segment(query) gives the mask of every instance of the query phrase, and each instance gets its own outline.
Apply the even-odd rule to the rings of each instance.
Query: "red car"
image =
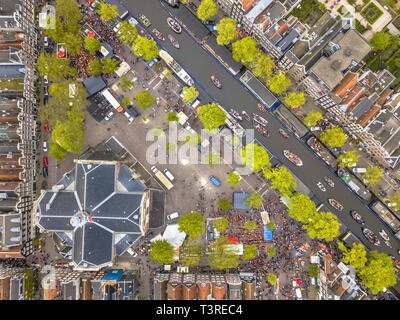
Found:
[[[44,131],[48,131],[49,130],[48,125],[48,124],[46,121],[43,125],[44,129]]]
[[[48,166],[48,158],[47,157],[43,157],[43,166],[46,167]]]

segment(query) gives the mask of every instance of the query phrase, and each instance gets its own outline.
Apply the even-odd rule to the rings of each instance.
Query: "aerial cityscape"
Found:
[[[0,0],[0,300],[214,300],[387,300],[400,300],[400,1],[389,0],[52,0]],[[227,309],[207,309],[205,304],[197,311],[203,314],[242,314],[241,306],[228,305]],[[187,317],[197,310],[170,309],[161,304],[153,314]]]

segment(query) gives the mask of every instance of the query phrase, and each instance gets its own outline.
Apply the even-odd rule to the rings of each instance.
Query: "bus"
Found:
[[[165,187],[168,190],[172,189],[173,185],[169,179],[160,171],[154,166],[151,169],[155,175],[158,179]]]
[[[114,97],[110,92],[108,89],[103,89],[105,90],[101,91],[102,94],[112,106],[113,108],[117,110],[117,112],[121,112],[124,110],[122,106],[120,104]]]

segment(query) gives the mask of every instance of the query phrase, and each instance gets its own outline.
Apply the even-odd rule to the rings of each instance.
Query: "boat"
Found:
[[[253,120],[261,125],[265,127],[266,125],[267,127],[268,121],[262,117],[258,116],[258,115],[253,113]]]
[[[257,107],[258,107],[260,111],[265,112],[266,112],[266,110],[264,106],[265,105],[263,105],[260,103],[258,103]]]
[[[321,190],[321,191],[325,192],[326,190],[325,186],[321,183],[323,182],[318,182],[317,185]]]
[[[284,150],[283,153],[286,158],[295,165],[297,166],[301,166],[303,165],[302,161],[298,156],[294,154],[289,150]]]
[[[384,244],[390,248],[392,248],[392,246],[390,242],[391,241],[387,241],[383,242],[386,243]]]
[[[290,136],[286,131],[281,128],[279,128],[279,131],[281,135],[285,138],[289,138]]]
[[[393,256],[391,254],[390,257],[393,263],[394,267],[398,270],[400,270],[400,261]]]
[[[242,111],[242,116],[245,120],[250,121],[250,118],[246,111]]]
[[[164,50],[161,49],[159,52],[160,56],[160,58],[166,62],[167,64],[175,73],[181,80],[189,86],[193,86],[194,85],[194,81],[193,80],[189,75],[172,57],[169,53]]]
[[[357,211],[353,210],[351,210],[350,213],[353,219],[358,223],[364,225],[365,223],[365,222],[362,217]]]
[[[152,31],[153,34],[160,40],[165,40],[165,39],[162,33],[158,31],[158,30],[154,28]]]
[[[390,239],[386,232],[382,229],[379,233],[379,234],[385,241],[389,241]]]
[[[220,89],[222,88],[222,85],[220,81],[213,75],[211,75],[211,79],[215,86]]]
[[[332,198],[328,199],[329,204],[336,209],[340,211],[344,210],[343,209],[343,206],[336,200]]]
[[[363,228],[363,233],[366,238],[373,244],[377,246],[381,245],[380,244],[380,242],[376,235],[369,229],[367,228]]]
[[[236,119],[240,121],[244,120],[243,119],[241,115],[236,111],[231,108],[230,110],[230,114]]]
[[[265,136],[269,136],[269,134],[267,130],[265,129],[266,128],[257,123],[255,123],[253,124],[255,129],[261,134]]]
[[[176,33],[180,34],[182,31],[182,29],[178,22],[174,19],[170,17],[168,17],[167,20],[167,22],[170,28]]]
[[[168,37],[171,43],[175,48],[179,49],[180,47],[179,43],[178,42],[173,36],[169,34]]]
[[[333,188],[334,186],[334,182],[329,178],[325,176],[324,179],[324,180],[329,186]]]

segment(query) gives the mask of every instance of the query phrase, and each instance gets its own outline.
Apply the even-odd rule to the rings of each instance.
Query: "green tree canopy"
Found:
[[[179,255],[180,257],[179,262],[183,265],[187,267],[193,267],[199,264],[203,256],[203,247],[196,239],[192,238],[187,238],[189,239],[185,240],[179,251]]]
[[[135,97],[135,99],[140,107],[143,109],[145,109],[149,108],[153,105],[154,101],[154,98],[148,90],[141,90]]]
[[[218,45],[227,45],[234,41],[238,38],[238,34],[236,32],[236,24],[237,24],[236,20],[235,20],[231,18],[222,18],[217,26],[217,28],[218,34],[216,38]]]
[[[198,97],[199,93],[194,86],[190,86],[192,87],[184,87],[182,91],[183,92],[183,96],[182,100],[186,102],[188,102],[192,101]]]
[[[134,82],[130,80],[129,79],[126,75],[122,75],[120,78],[120,85],[121,89],[125,90],[132,89],[134,86]]]
[[[243,165],[250,167],[252,171],[257,172],[258,172],[262,169],[270,166],[269,157],[269,156],[266,150],[262,147],[257,144],[253,143],[251,143],[242,148],[241,153],[241,161]]]
[[[124,44],[129,44],[135,40],[138,34],[137,29],[133,25],[126,21],[122,21],[120,26],[117,32],[117,35],[121,42],[126,43]]]
[[[55,41],[59,43],[62,43],[64,39],[65,32],[64,30],[64,26],[61,20],[57,15],[55,18],[55,26],[54,28],[50,28],[45,31],[45,34],[49,37]]]
[[[103,71],[105,73],[111,73],[118,69],[119,62],[118,61],[118,60],[111,58],[107,58],[102,61]]]
[[[92,55],[95,55],[97,51],[99,51],[101,47],[101,45],[100,41],[93,37],[88,37],[88,36],[84,38],[84,46],[87,51]]]
[[[347,248],[344,243],[339,241],[338,244],[340,250],[342,251],[343,255],[342,261],[347,264],[351,265],[357,272],[363,268],[364,268],[367,262],[367,252],[365,248],[361,243],[359,244],[353,243],[353,247],[350,249]]]
[[[79,123],[69,120],[62,123],[58,121],[52,132],[52,140],[64,149],[69,152],[74,153],[82,153],[82,148],[84,141],[84,130],[83,126]]]
[[[323,117],[322,113],[318,112],[311,112],[307,114],[307,115],[304,119],[304,123],[307,127],[311,127],[315,126],[318,122],[318,121],[322,119]]]
[[[341,147],[343,146],[347,139],[346,135],[340,127],[334,127],[332,128],[327,130],[322,133],[320,139],[323,143],[327,144],[330,148]]]
[[[76,70],[70,67],[70,63],[69,59],[61,59],[56,55],[50,55],[46,53],[41,53],[38,58],[36,66],[41,76],[47,75],[49,80],[54,82],[55,81],[59,81],[64,79],[68,77],[76,75]]]
[[[157,262],[161,264],[172,264],[174,261],[174,251],[173,247],[168,241],[164,240],[158,240],[150,242],[151,249],[150,254],[150,260]]]
[[[225,218],[217,218],[213,224],[216,229],[218,233],[222,234],[226,229],[229,225],[229,221]],[[226,211],[228,210],[223,210]]]
[[[218,11],[217,7],[213,1],[214,0],[202,0],[197,10],[197,17],[202,21],[206,20],[211,17],[215,15]]]
[[[387,32],[382,31],[374,34],[370,41],[370,43],[373,47],[373,51],[380,51],[385,49],[390,46],[394,46],[394,49],[396,49],[398,38],[394,36]]]
[[[81,52],[81,50],[83,42],[81,36],[78,36],[75,34],[67,32],[64,35],[63,41],[66,49],[69,54],[74,56]]]
[[[267,277],[268,282],[272,285],[276,285],[277,283],[277,276],[275,274],[271,273],[269,273]]]
[[[236,251],[229,245],[232,244],[227,237],[222,237],[217,238],[214,242],[211,242],[208,246],[208,262],[209,266],[213,269],[223,270],[229,268],[233,268],[238,266],[240,257],[237,251]]]
[[[397,211],[400,210],[400,193],[398,192],[393,195],[394,196],[389,197],[389,202],[388,206],[392,208]]]
[[[86,90],[82,84],[82,83],[74,81],[70,81],[66,80],[61,82],[56,83],[52,83],[49,88],[49,94],[55,97],[55,98],[69,107],[78,106],[83,107],[87,105],[87,94]]]
[[[310,276],[310,277],[315,278],[317,278],[319,273],[319,269],[315,264],[311,264],[311,262],[308,267],[308,272]]]
[[[178,117],[176,112],[172,111],[167,113],[167,117],[166,118],[168,122],[175,122],[179,120],[179,117]]]
[[[276,251],[271,245],[269,248],[268,246],[267,252],[268,256],[272,256],[270,257],[276,256]]]
[[[285,92],[287,90],[291,83],[290,79],[286,77],[284,73],[283,72],[279,72],[267,79],[267,82],[268,86],[271,91],[272,92],[276,94],[281,94]]]
[[[294,219],[303,223],[307,223],[311,221],[311,220],[317,213],[316,207],[314,202],[306,195],[299,193],[295,193],[289,200],[287,204],[289,216]]]
[[[56,12],[58,16],[64,24],[66,31],[74,34],[78,33],[80,27],[79,23],[78,23],[82,16],[77,2],[69,0],[57,0],[56,8]]]
[[[224,125],[226,119],[226,115],[224,111],[220,108],[218,104],[214,103],[210,104],[209,104],[201,106],[197,111],[199,119],[202,123],[205,129],[209,131],[217,130],[221,125]]]
[[[205,218],[199,213],[195,211],[191,212],[193,213],[189,213],[184,216],[183,216],[178,220],[179,230],[179,231],[184,232],[190,237],[188,238],[193,238],[197,237],[202,233],[205,231],[204,222],[205,222]]]
[[[61,101],[58,100],[51,96],[50,96],[49,100],[47,104],[41,106],[38,110],[39,116],[42,123],[48,122],[48,126],[54,127],[57,123],[58,121],[63,122],[69,119],[67,117],[67,112],[69,108],[66,104]]]
[[[368,263],[358,272],[358,274],[363,284],[370,289],[371,293],[375,295],[387,288],[396,284],[397,280],[394,267],[392,262],[389,256],[384,253],[380,253],[376,251],[371,251],[369,255]]]
[[[328,242],[332,240],[339,235],[339,229],[341,224],[338,222],[337,217],[330,212],[319,212],[312,217],[311,221],[307,224],[302,227],[306,229],[310,238],[314,238],[323,239]]]
[[[264,53],[259,53],[256,57],[251,63],[250,67],[253,74],[257,77],[266,82],[272,74],[275,67],[275,63],[274,62],[270,56]]]
[[[116,5],[114,5],[110,6],[110,5],[104,2],[99,2],[97,6],[97,10],[96,11],[100,16],[101,19],[107,21],[109,21],[113,19],[114,18],[118,17],[118,9]]]
[[[231,209],[232,205],[232,203],[225,198],[220,198],[222,199],[219,199],[218,203],[218,207],[223,211],[229,211]]]
[[[303,92],[295,93],[297,92],[290,92],[285,98],[285,103],[290,107],[297,107],[302,106],[305,102],[305,97]]]
[[[257,247],[254,243],[253,245],[249,245],[244,248],[244,252],[242,256],[242,259],[243,261],[252,259],[257,256],[258,256]]]
[[[126,106],[131,104],[131,101],[129,97],[125,96],[124,96],[121,102],[122,104],[122,105]]]
[[[345,167],[352,167],[356,165],[358,161],[359,157],[359,155],[357,155],[355,150],[349,150],[342,154],[337,158],[337,162],[338,162],[340,167],[344,168]]]
[[[282,194],[287,195],[291,195],[291,193],[295,191],[296,186],[296,182],[295,182],[293,177],[286,167],[282,166],[276,169],[268,169],[264,170],[264,177],[269,180],[271,180],[271,187],[274,189],[278,189]]]
[[[254,191],[246,198],[245,203],[249,208],[260,208],[262,205],[263,198],[262,197],[258,192]]]
[[[368,185],[371,185],[380,181],[383,173],[381,169],[378,167],[373,165],[369,165],[367,169],[365,174],[364,183]]]
[[[235,172],[234,173],[233,171],[228,174],[228,183],[229,185],[233,185],[235,186],[239,184],[240,180],[240,175]]]
[[[68,152],[59,145],[51,140],[49,142],[49,154],[57,161],[61,161],[66,159],[66,152]]]
[[[268,229],[272,231],[275,230],[275,226],[273,222],[272,221],[267,224]]]
[[[259,51],[256,46],[257,46],[257,42],[252,38],[248,36],[240,40],[235,41],[232,45],[232,54],[234,59],[244,65],[254,61],[257,56],[259,55]]]
[[[245,225],[245,228],[250,231],[252,231],[256,229],[256,223],[253,221],[247,221]]]
[[[149,39],[145,37],[137,36],[134,42],[133,41],[132,49],[134,50],[134,54],[141,57],[146,60],[151,60],[159,56],[159,50],[157,45],[155,41],[151,39]]]
[[[90,60],[88,64],[88,70],[91,76],[96,76],[101,74],[102,72],[102,64],[98,58],[93,58],[95,59]]]

